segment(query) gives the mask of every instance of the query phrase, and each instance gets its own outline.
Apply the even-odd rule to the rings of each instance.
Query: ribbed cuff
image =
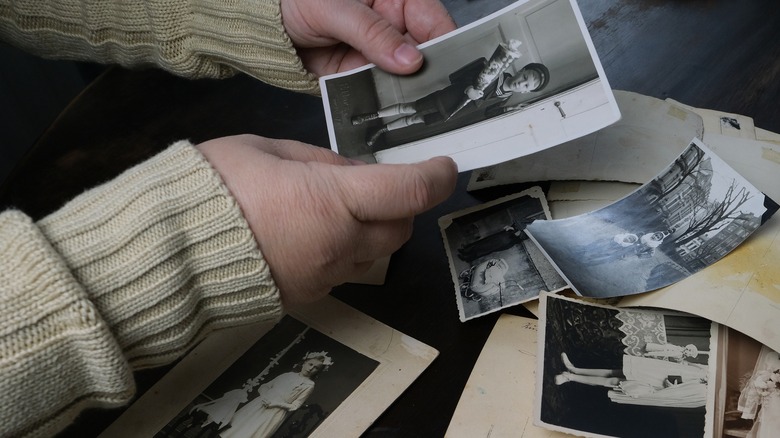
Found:
[[[239,207],[211,166],[189,142],[181,141],[149,160],[129,170],[110,182],[81,195],[38,223],[40,229],[64,260],[110,327],[131,365],[135,368],[163,364],[181,355],[211,330],[222,327],[277,318],[282,314],[278,290]]]
[[[91,407],[115,407],[127,403],[134,394],[132,372],[112,334],[87,295],[29,217],[17,211],[6,211],[0,215],[0,330],[0,436],[51,436],[71,422],[83,409]]]
[[[272,85],[295,91],[317,94],[319,90],[317,78],[306,70],[283,26],[279,0],[231,0],[215,2],[207,0],[108,0],[94,1],[72,0],[20,0],[9,2],[0,0],[0,38],[35,54],[60,59],[71,59],[118,64],[129,67],[154,65],[178,75],[190,78],[227,78],[240,71]]]
[[[193,19],[192,26],[192,49],[200,56],[234,68],[275,86],[295,91],[311,93],[319,93],[319,86],[317,78],[306,70],[283,26],[280,5],[280,0],[265,0],[247,1],[235,0],[216,3],[209,1],[196,0],[192,2]]]

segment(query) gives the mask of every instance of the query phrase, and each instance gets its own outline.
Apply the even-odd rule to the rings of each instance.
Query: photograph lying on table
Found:
[[[640,184],[611,181],[550,181],[546,196],[552,219],[560,219],[590,212],[609,205],[633,192],[639,188]]]
[[[370,162],[394,163],[415,162],[441,155],[452,156],[462,171],[497,163],[539,151],[593,132],[618,120],[620,114],[575,0],[521,0],[493,14],[420,46],[426,65],[417,73],[404,76],[393,75],[370,65],[348,72],[323,77],[320,81],[331,147],[341,155]]]
[[[445,435],[448,438],[499,437],[528,438],[565,438],[571,435],[554,432],[532,425],[534,400],[530,395],[534,393],[537,346],[537,320],[508,314],[501,314],[496,322],[474,366],[456,407]]]
[[[287,316],[174,417],[156,436],[178,437],[204,434],[225,437],[272,436],[278,432],[279,436],[307,436],[350,394],[376,369],[378,362],[366,357],[296,320]]]
[[[465,321],[488,313],[536,299],[541,291],[554,292],[566,287],[566,283],[533,242],[529,240],[524,230],[527,224],[539,218],[549,218],[549,213],[542,190],[538,186],[528,190],[441,217],[439,221],[455,289],[455,295],[461,321]]]
[[[640,309],[624,309],[543,293],[540,297],[540,308],[536,397],[533,420],[537,426],[588,437],[656,436],[712,437],[714,419],[716,363],[719,326],[706,319],[671,311],[666,312]]]
[[[741,245],[711,267],[674,284],[650,293],[633,295],[620,298],[619,307],[653,307],[678,310],[704,317],[739,331],[780,352],[780,275],[780,217],[776,213]],[[780,161],[775,175],[780,185]]]
[[[630,295],[654,290],[682,280],[714,263],[736,248],[777,210],[778,205],[742,177],[695,138],[673,163],[655,178],[621,200],[593,212],[557,220],[537,220],[527,225],[526,231],[578,295],[600,298]]]
[[[251,326],[216,333],[217,341],[208,338],[137,402],[105,432],[104,436],[202,437],[208,436],[235,437],[263,436],[269,437],[359,436],[436,357],[437,351],[376,321],[333,298],[328,298],[313,305],[300,308],[266,330]]]
[[[725,368],[720,384],[720,417],[722,421],[717,423],[714,436],[732,438],[751,437],[755,438],[775,436],[780,430],[780,355],[774,350],[735,330],[727,329],[727,334],[721,367]]]

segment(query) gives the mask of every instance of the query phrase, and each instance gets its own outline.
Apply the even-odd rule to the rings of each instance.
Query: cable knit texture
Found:
[[[154,65],[181,76],[192,78],[225,78],[241,71],[272,85],[295,91],[319,93],[317,78],[305,69],[282,25],[280,0],[225,0],[217,2],[200,0],[0,0],[0,38],[25,50],[50,58],[93,61],[130,67]]]
[[[280,295],[241,211],[210,164],[185,140],[109,182],[81,195],[36,224],[18,210],[0,213],[0,317],[4,321],[0,334],[0,436],[50,436],[72,421],[79,411],[92,406],[114,406],[129,402],[133,394],[132,369],[166,363],[180,356],[213,329],[281,317]]]

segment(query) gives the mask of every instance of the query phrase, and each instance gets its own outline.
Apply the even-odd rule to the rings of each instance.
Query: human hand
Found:
[[[509,105],[505,107],[504,108],[504,113],[516,111],[523,109],[527,105],[524,103],[520,103],[513,105]]]
[[[666,388],[677,386],[683,382],[679,376],[668,376],[662,383],[663,387]]]
[[[456,164],[449,158],[435,158],[418,164],[398,165],[359,165],[329,150],[289,140],[277,140],[248,135],[211,140],[196,146],[219,173],[241,208],[266,260],[286,306],[312,301],[327,294],[331,288],[367,270],[373,261],[396,251],[411,236],[413,217],[447,198],[454,190],[457,174]]]
[[[475,89],[473,86],[469,86],[464,92],[470,100],[477,100],[483,97],[485,93],[481,90]]]
[[[390,73],[399,74],[413,73],[421,67],[423,60],[422,55],[415,46],[455,29],[455,24],[439,0],[281,0],[281,10],[285,29],[296,47],[305,67],[318,76],[349,70],[371,62]]]

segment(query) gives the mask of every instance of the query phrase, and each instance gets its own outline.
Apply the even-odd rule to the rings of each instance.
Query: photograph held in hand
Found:
[[[517,2],[491,15],[420,46],[426,63],[419,72],[406,76],[392,75],[372,65],[348,72],[322,77],[320,81],[331,147],[341,155],[370,162],[391,163],[415,162],[441,155],[451,156],[457,163],[461,172],[498,163],[536,152],[593,132],[619,120],[620,113],[576,4],[573,0],[527,0]]]

